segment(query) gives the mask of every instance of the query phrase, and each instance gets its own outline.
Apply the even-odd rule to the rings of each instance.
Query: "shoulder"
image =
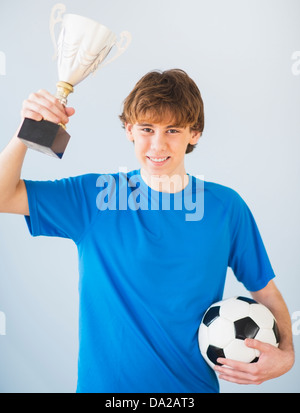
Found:
[[[104,173],[98,172],[100,173],[89,173],[81,175],[68,177],[61,180],[63,184],[83,189],[87,191],[97,191],[97,187],[98,188],[103,185],[114,181],[114,182],[118,181],[118,174],[110,173]]]
[[[213,182],[204,181],[204,191],[206,196],[213,201],[221,204],[225,206],[244,203],[243,199],[238,192],[234,189],[230,187]]]
[[[48,189],[52,189],[53,191],[61,189],[66,190],[74,191],[83,190],[84,192],[97,191],[102,186],[111,186],[108,184],[115,184],[117,185],[126,184],[131,177],[137,173],[137,171],[130,171],[132,172],[124,173],[120,172],[116,173],[90,173],[51,180],[42,181],[38,181],[24,180],[27,186],[39,188],[40,187],[44,187]]]
[[[246,213],[249,209],[246,203],[239,193],[233,188],[214,182],[203,180],[197,177],[193,177],[194,183],[195,181],[194,187],[197,187],[197,183],[201,182],[198,186],[203,193],[204,210],[208,213],[215,215],[216,213],[225,216],[231,220],[234,217],[238,217],[242,213]]]
[[[85,197],[94,196],[97,190],[96,184],[99,174],[95,173],[90,173],[76,176],[71,176],[67,178],[62,178],[64,179],[54,181],[56,191],[60,189],[70,193],[77,197]]]

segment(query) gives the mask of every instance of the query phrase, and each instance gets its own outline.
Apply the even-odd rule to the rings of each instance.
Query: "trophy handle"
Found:
[[[110,63],[116,59],[122,54],[123,54],[128,47],[131,42],[132,38],[131,34],[127,31],[123,31],[120,35],[120,40],[114,44],[117,48],[117,52],[116,53],[111,59],[105,60],[101,63],[100,62],[100,67],[103,67]],[[125,45],[124,43],[125,41]]]
[[[54,48],[54,54],[53,59],[57,59],[57,42],[55,36],[54,28],[57,23],[62,22],[62,16],[65,11],[66,11],[66,7],[63,3],[59,3],[55,5],[54,5],[51,12],[49,24],[50,33]]]

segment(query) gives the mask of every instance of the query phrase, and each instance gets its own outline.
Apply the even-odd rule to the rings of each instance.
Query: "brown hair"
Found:
[[[160,123],[169,114],[177,126],[185,127],[189,126],[192,130],[202,132],[204,128],[204,110],[203,103],[199,89],[193,80],[182,69],[173,69],[165,71],[154,71],[150,72],[141,78],[125,100],[123,106],[123,112],[119,117],[125,127],[125,123],[134,123],[151,119],[153,123]],[[195,145],[188,144],[186,153],[190,152],[194,149]]]

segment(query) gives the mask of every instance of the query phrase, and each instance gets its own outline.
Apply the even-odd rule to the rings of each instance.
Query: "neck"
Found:
[[[159,192],[172,193],[180,192],[188,185],[189,179],[188,175],[184,172],[183,174],[175,174],[170,176],[168,175],[150,175],[145,171],[141,168],[141,175],[146,184],[152,189]]]

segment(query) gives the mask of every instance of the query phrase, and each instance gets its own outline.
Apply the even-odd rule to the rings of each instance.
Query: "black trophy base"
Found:
[[[38,121],[33,120],[28,118],[25,118],[22,125],[20,130],[18,136],[26,146],[30,148],[51,156],[61,159],[63,155],[70,138],[70,136],[62,126],[46,120]]]

